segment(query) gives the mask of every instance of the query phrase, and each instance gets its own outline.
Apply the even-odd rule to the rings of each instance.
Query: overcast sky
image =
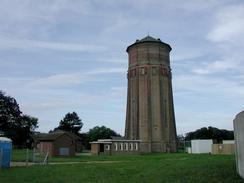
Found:
[[[67,112],[76,111],[84,123],[82,130],[84,132],[97,125],[105,125],[124,135],[127,85],[126,75],[128,63],[126,49],[129,45],[149,34],[171,45],[171,64],[173,76],[173,88],[177,130],[179,135],[204,126],[213,126],[223,129],[233,129],[232,121],[235,115],[243,109],[244,105],[244,1],[238,0],[149,0],[21,0],[0,0],[0,89],[17,99],[22,112],[39,118],[39,131],[46,132],[55,127]]]

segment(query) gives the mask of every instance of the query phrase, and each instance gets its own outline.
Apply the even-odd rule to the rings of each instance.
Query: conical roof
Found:
[[[153,42],[161,42],[161,40],[160,39],[156,39],[148,35],[148,36],[145,37],[138,41],[139,42],[148,42],[146,41]]]
[[[172,49],[170,45],[161,41],[159,38],[157,39],[151,36],[147,35],[147,36],[143,38],[140,40],[137,39],[135,43],[127,47],[126,51],[128,52],[129,48],[135,45],[146,42],[155,42],[160,43],[167,46],[171,52],[171,48]]]

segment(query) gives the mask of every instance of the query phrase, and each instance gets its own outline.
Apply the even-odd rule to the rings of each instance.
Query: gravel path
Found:
[[[71,164],[102,164],[115,163],[119,163],[123,161],[85,161],[83,162],[49,162],[48,165],[56,165]],[[25,162],[11,162],[11,167],[21,167],[26,166],[39,165],[43,165],[40,163],[35,163],[29,162],[28,164]]]

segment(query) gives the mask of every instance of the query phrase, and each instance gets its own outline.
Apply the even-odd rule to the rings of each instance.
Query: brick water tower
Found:
[[[174,110],[172,86],[172,78],[170,64],[170,58],[169,54],[171,50],[171,46],[158,39],[156,39],[150,36],[144,38],[127,47],[127,51],[129,56],[128,73],[128,80],[127,103],[126,117],[125,138],[130,139],[141,140],[140,147],[141,152],[177,152],[176,134],[176,130]]]

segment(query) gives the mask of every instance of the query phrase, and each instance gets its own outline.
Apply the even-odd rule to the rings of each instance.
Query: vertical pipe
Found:
[[[28,166],[29,156],[29,149],[27,147],[26,152],[26,166]]]
[[[35,163],[35,148],[33,148],[33,163]]]
[[[3,150],[4,149],[0,148],[0,170],[2,168],[3,156]]]

